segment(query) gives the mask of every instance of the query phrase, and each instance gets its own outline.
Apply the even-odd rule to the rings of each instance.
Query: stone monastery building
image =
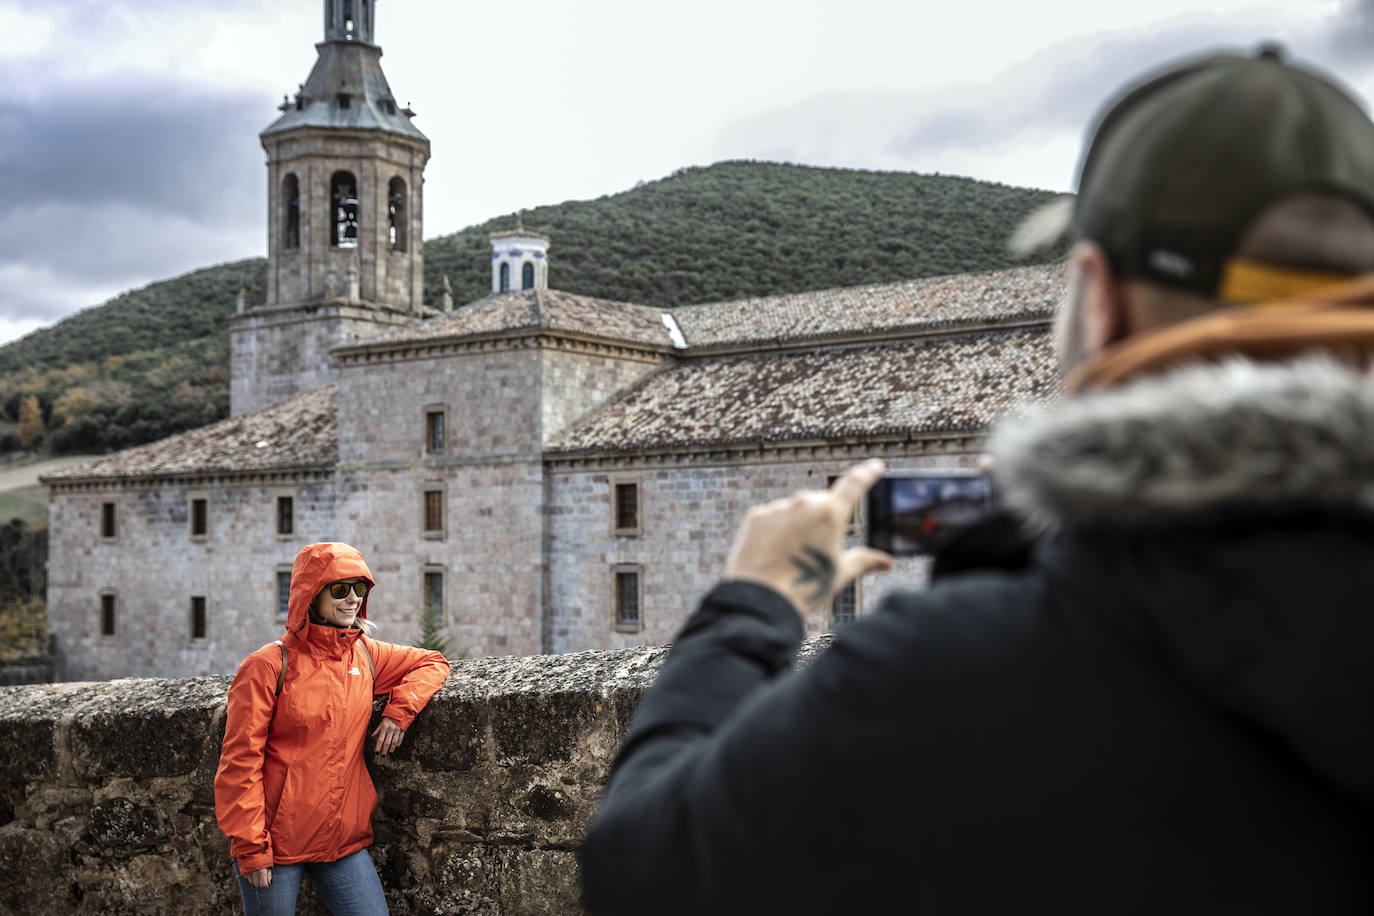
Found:
[[[308,80],[261,136],[268,160],[269,254],[266,302],[240,305],[232,321],[231,419],[50,475],[49,622],[65,679],[231,673],[246,654],[280,635],[291,562],[301,544],[342,539],[362,549],[378,580],[370,611],[384,640],[415,639],[422,605],[439,607],[454,655],[566,652],[669,642],[702,593],[720,576],[736,525],[749,506],[826,482],[852,462],[880,454],[895,468],[953,468],[973,464],[989,421],[1012,406],[1049,399],[1056,387],[1047,330],[1063,284],[1059,268],[1043,266],[664,309],[574,295],[550,287],[549,239],[521,229],[492,238],[492,295],[458,308],[423,306],[422,185],[430,146],[387,85],[374,35],[374,0],[325,0],[325,37]],[[923,581],[922,562],[909,559],[890,576],[853,587],[807,621],[814,634],[863,612],[888,588]]]

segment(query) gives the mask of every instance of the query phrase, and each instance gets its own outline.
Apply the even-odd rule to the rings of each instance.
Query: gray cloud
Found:
[[[117,204],[173,213],[184,217],[241,218],[251,209],[244,196],[260,185],[260,152],[255,135],[273,115],[271,101],[256,93],[229,92],[213,87],[171,87],[136,84],[72,87],[35,102],[0,100],[0,214],[52,201],[100,205]]]
[[[916,154],[951,143],[966,146],[1001,142],[1031,130],[1081,130],[1093,120],[1098,111],[1124,87],[1139,82],[1151,72],[1182,58],[1218,50],[1248,52],[1268,33],[1262,22],[1239,28],[1234,21],[1208,18],[1181,21],[1155,32],[1102,36],[1092,41],[1081,39],[1052,46],[998,81],[999,91],[989,92],[980,104],[955,110],[915,111],[907,129],[894,138],[892,153]]]
[[[1374,45],[1374,0],[1346,0],[1334,16],[1320,28],[1316,37],[1326,54],[1336,65],[1353,66],[1365,69],[1370,66],[1370,50]]]
[[[255,136],[275,115],[270,99],[260,94],[208,86],[109,81],[52,87],[36,100],[8,98],[0,102],[0,307],[7,318],[54,320],[76,307],[98,303],[72,299],[95,290],[114,292],[152,277],[165,276],[261,250],[264,205],[262,153]],[[0,80],[20,78],[10,66]]]
[[[1131,31],[1079,37],[1050,46],[982,87],[933,87],[922,93],[847,94],[818,97],[736,123],[722,132],[714,148],[715,156],[766,158],[822,164],[879,168],[930,169],[925,163],[958,151],[984,151],[1013,144],[1031,147],[1050,135],[1080,134],[1090,125],[1103,105],[1153,70],[1184,57],[1219,50],[1247,53],[1276,33],[1293,54],[1348,80],[1372,68],[1368,49],[1374,45],[1374,0],[1350,0],[1330,18],[1296,33],[1276,20],[1224,18],[1202,14],[1168,22],[1149,31]]]

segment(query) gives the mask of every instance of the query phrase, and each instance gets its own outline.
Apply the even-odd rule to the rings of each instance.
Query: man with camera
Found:
[[[1177,65],[1131,89],[1099,119],[1081,166],[1066,297],[1055,331],[1070,394],[1049,412],[1001,425],[989,443],[1000,500],[1034,547],[991,556],[921,592],[894,592],[800,672],[788,672],[803,631],[798,612],[819,605],[856,576],[891,566],[886,553],[842,546],[851,511],[884,471],[876,460],[850,469],[829,491],[800,493],[749,512],[720,583],[688,621],[631,726],[582,854],[586,903],[596,916],[625,913],[1371,912],[1374,904],[1374,699],[1374,383],[1365,373],[1374,339],[1374,271],[1374,124],[1340,89],[1268,48],[1254,56],[1214,56]]]

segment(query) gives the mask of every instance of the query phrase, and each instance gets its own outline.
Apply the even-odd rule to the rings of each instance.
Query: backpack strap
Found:
[[[275,695],[279,696],[283,689],[287,666],[288,655],[285,643],[277,639],[275,642],[279,647],[281,655],[281,664],[276,684]],[[371,676],[375,683],[375,662],[365,640],[360,637],[358,642],[363,654]]]
[[[279,646],[281,655],[281,664],[276,684],[275,695],[279,696],[283,689],[287,666],[288,655],[284,642],[277,640],[275,643]]]
[[[374,660],[370,651],[368,648],[365,637],[360,636],[358,640],[358,644],[362,651],[371,676],[374,683],[376,677]]]

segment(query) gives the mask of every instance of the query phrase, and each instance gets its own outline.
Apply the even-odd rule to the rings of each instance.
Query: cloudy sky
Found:
[[[690,4],[621,0],[527,0],[520,4],[414,0],[378,0],[377,37],[390,83],[434,144],[426,182],[426,238],[519,209],[617,192],[688,165],[743,158],[874,169],[949,173],[1058,190],[1071,190],[1081,132],[1102,100],[1127,78],[1158,62],[1211,47],[1246,48],[1271,37],[1344,81],[1367,106],[1374,93],[1374,0],[1096,0],[1090,3],[1065,0],[695,0]],[[0,0],[0,343],[131,288],[207,265],[265,253],[265,173],[257,133],[276,117],[275,105],[309,73],[323,28],[322,0]]]

